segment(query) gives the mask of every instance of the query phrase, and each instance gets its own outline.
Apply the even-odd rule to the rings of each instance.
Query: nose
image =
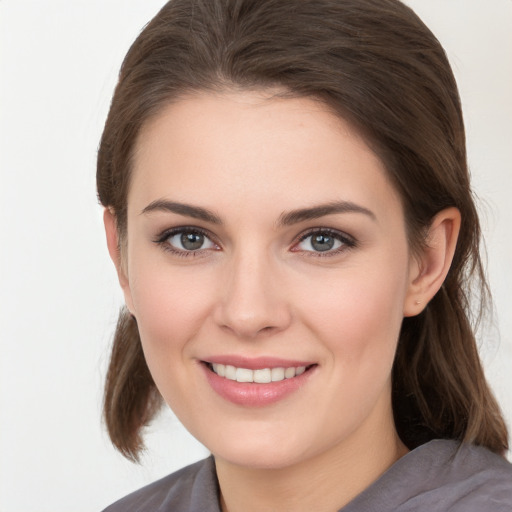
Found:
[[[283,331],[289,326],[292,316],[280,274],[277,262],[273,262],[269,256],[264,253],[259,255],[253,254],[240,255],[232,259],[226,270],[227,278],[221,286],[220,295],[214,316],[217,324],[223,329],[229,331],[240,338],[251,339]]]

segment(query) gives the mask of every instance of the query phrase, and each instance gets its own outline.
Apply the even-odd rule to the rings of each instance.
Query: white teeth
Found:
[[[229,379],[230,380],[236,380],[236,369],[235,367],[230,365],[226,365],[225,368],[225,378]],[[221,366],[223,365],[218,365]]]
[[[239,382],[253,382],[253,371],[249,369],[241,368],[237,368],[236,371],[236,381]]]
[[[257,383],[269,383],[272,381],[271,374],[271,370],[268,368],[264,369],[262,369],[254,370],[254,374],[253,381]]]
[[[293,367],[286,368],[286,369],[284,373],[284,378],[288,379],[289,378],[293,378],[296,374],[296,369]]]
[[[284,380],[285,376],[285,369],[283,368],[272,368],[271,372],[272,378],[272,382],[274,382]]]
[[[211,367],[216,374],[227,379],[243,383],[267,383],[280,381],[298,376],[305,372],[306,368],[305,366],[297,367],[288,367],[267,368],[254,370],[243,368],[238,368],[231,365],[225,365],[218,363],[212,363]]]

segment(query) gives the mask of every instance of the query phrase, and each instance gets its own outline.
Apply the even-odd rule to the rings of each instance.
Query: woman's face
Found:
[[[410,301],[410,285],[415,266],[408,250],[403,212],[398,195],[386,177],[383,165],[353,129],[313,99],[278,99],[256,92],[192,95],[168,106],[142,129],[136,148],[132,181],[128,199],[128,229],[122,281],[129,309],[136,316],[147,362],[159,391],[186,427],[220,459],[251,467],[283,467],[326,453],[355,446],[356,441],[379,435],[392,423],[390,374],[402,319]]]

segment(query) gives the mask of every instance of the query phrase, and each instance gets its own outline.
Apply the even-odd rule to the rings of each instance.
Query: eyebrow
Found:
[[[369,217],[374,221],[377,221],[375,214],[370,210],[364,207],[349,201],[336,201],[307,208],[294,210],[281,214],[281,215],[278,221],[278,226],[288,226],[309,220],[320,218],[328,215],[346,213],[358,213],[363,214]]]
[[[222,222],[218,216],[208,209],[196,206],[160,199],[152,202],[142,210],[141,214],[144,214],[156,211],[172,212],[181,215],[190,217],[214,224],[220,225]]]
[[[278,219],[277,226],[290,226],[298,223],[323,217],[328,215],[346,213],[357,213],[364,214],[376,222],[376,216],[372,211],[364,207],[349,201],[336,201],[305,208],[298,209],[287,212],[283,212]],[[223,224],[221,218],[211,211],[205,208],[177,202],[159,199],[152,202],[142,210],[141,214],[159,211],[169,212],[205,221],[214,224],[219,225]]]

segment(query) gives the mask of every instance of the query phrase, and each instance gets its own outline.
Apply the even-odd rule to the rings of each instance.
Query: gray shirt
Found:
[[[338,512],[416,512],[420,511],[437,512],[512,512],[512,465],[504,459],[484,448],[447,440],[434,440],[415,449],[400,459],[369,487]],[[104,512],[220,512],[219,501],[219,489],[215,471],[214,459],[210,457],[180,470],[129,495],[107,508]]]

